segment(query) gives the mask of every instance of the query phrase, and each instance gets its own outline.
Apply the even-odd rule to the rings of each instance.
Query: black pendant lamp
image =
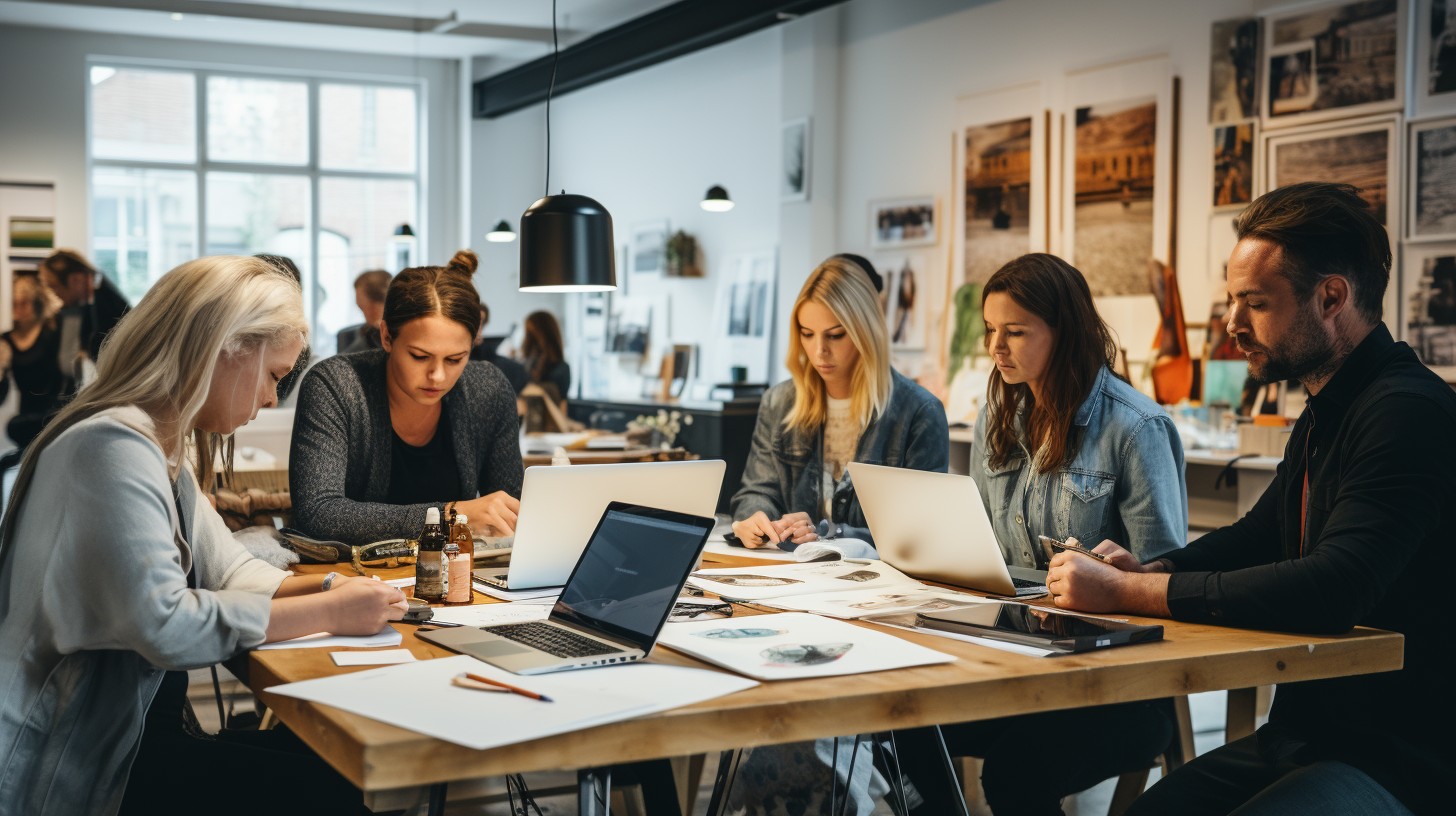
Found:
[[[546,191],[544,197],[533,203],[522,215],[519,234],[521,239],[519,286],[520,291],[549,292],[581,292],[615,290],[615,255],[611,217],[606,208],[590,197],[564,193],[555,196],[549,195],[550,133],[550,102],[554,87],[559,49],[556,27],[556,8],[553,0],[553,70],[546,103]]]

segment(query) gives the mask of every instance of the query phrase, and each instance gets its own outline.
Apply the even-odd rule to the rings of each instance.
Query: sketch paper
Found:
[[[468,606],[435,608],[432,621],[438,621],[476,627],[536,621],[547,619],[552,608],[551,604],[521,602],[512,603],[476,604]]]
[[[993,601],[982,597],[929,586],[913,586],[823,593],[790,596],[762,601],[764,606],[794,611],[801,611],[843,619],[859,619],[867,616],[890,614],[899,612],[942,611]]]
[[[627,719],[719,697],[758,685],[752,681],[715,671],[644,663],[562,672],[523,678],[464,655],[418,662],[276,686],[266,691],[327,705],[476,750],[517,743]],[[554,698],[548,703],[515,694],[490,694],[451,685],[452,678],[467,672],[501,680]],[[430,705],[400,705],[401,688],[430,701]]]
[[[659,643],[696,658],[757,679],[770,680],[838,676],[952,662],[956,658],[875,630],[806,613],[784,613],[675,624],[665,627]]]
[[[379,633],[367,636],[338,636],[323,632],[278,642],[263,644],[254,648],[261,650],[330,647],[335,648],[352,647],[365,648],[387,646],[396,646],[402,643],[402,634],[387,624]]]
[[[865,559],[845,559],[836,561],[796,563],[778,566],[725,568],[696,571],[688,580],[688,584],[725,597],[740,600],[753,600],[828,592],[877,589],[894,586],[919,587],[924,585],[882,561]]]

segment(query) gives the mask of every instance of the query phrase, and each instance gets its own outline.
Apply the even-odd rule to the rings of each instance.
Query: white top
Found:
[[[822,477],[823,485],[821,492],[823,505],[820,509],[826,519],[831,519],[831,504],[837,482],[842,478],[846,466],[855,455],[860,429],[851,414],[851,399],[827,398],[827,416],[824,429]]]

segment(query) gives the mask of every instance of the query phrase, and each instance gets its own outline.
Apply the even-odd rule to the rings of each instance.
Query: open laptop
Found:
[[[978,489],[972,477],[853,462],[848,467],[855,489],[881,559],[913,577],[960,586],[1004,596],[1032,596],[1045,594],[1046,571],[1017,567],[1007,567]]]
[[[595,525],[610,502],[634,503],[697,516],[713,516],[727,465],[721,460],[530,467],[526,469],[509,567],[474,570],[474,579],[493,587],[513,591],[563,585],[573,569]]]
[[[611,501],[600,518],[547,621],[420,632],[419,637],[518,674],[533,674],[635,661],[649,654],[690,572],[696,567],[715,519]]]

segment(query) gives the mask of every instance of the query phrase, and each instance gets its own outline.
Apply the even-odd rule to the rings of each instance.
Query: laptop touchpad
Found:
[[[531,652],[532,650],[507,640],[494,640],[469,644],[468,650],[471,655],[482,658],[498,657]]]

